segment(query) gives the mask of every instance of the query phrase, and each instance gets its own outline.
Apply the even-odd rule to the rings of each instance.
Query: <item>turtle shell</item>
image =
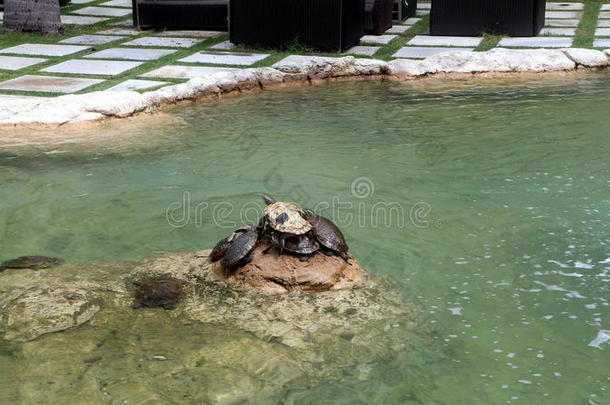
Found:
[[[309,211],[304,214],[308,220],[312,225],[312,232],[321,245],[336,252],[345,253],[349,250],[349,248],[341,231],[332,221],[326,218]]]
[[[265,206],[265,217],[272,228],[277,231],[297,235],[301,235],[307,233],[312,229],[312,225],[304,218],[302,209],[295,204],[286,202],[276,202]]]
[[[257,243],[259,238],[259,234],[255,226],[254,228],[240,233],[235,236],[222,259],[222,264],[225,266],[232,266],[236,264],[245,257],[253,250]]]
[[[54,265],[64,263],[61,259],[51,257],[41,256],[23,256],[15,259],[9,260],[4,262],[0,264],[0,271],[7,269],[42,269],[50,267]]]
[[[284,250],[295,253],[302,254],[311,254],[319,250],[320,246],[318,242],[314,238],[307,235],[299,235],[286,238],[284,242]],[[272,241],[276,246],[279,245],[279,240],[281,236],[277,232],[272,235]]]
[[[215,245],[215,246],[209,256],[211,262],[215,262],[220,260],[225,256],[226,252],[231,244],[231,242],[229,238],[225,238],[221,240]]]
[[[182,286],[185,282],[166,275],[148,278],[134,283],[138,287],[135,293],[135,299],[134,308],[138,308],[143,306],[150,307],[162,306],[166,309],[173,309],[182,295]]]

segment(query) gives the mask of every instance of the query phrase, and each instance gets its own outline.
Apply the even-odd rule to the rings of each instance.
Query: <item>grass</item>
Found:
[[[206,38],[192,48],[180,49],[171,54],[152,61],[146,61],[138,67],[111,78],[103,76],[61,74],[39,72],[44,68],[67,60],[79,58],[93,52],[117,46],[123,41],[155,34],[150,32],[144,32],[136,36],[128,36],[106,44],[94,46],[94,49],[62,57],[45,57],[47,62],[16,71],[8,71],[0,70],[0,82],[28,74],[76,77],[101,78],[105,82],[89,87],[76,94],[107,89],[125,80],[135,78],[144,73],[166,65],[174,64],[195,66],[193,64],[182,63],[177,60],[199,51],[209,50],[212,45],[228,40],[228,33],[215,38]],[[5,48],[24,43],[57,43],[64,39],[78,35],[91,34],[104,30],[117,27],[113,23],[131,18],[115,17],[99,23],[84,26],[76,25],[66,25],[64,33],[44,36],[32,33],[0,33],[0,48]],[[597,21],[601,5],[610,2],[610,0],[584,0],[585,8],[574,38],[573,47],[592,48]],[[338,57],[344,54],[335,52],[320,52],[294,43],[285,49],[279,50],[268,48],[239,46],[231,51],[245,52],[267,53],[271,55],[251,66],[260,67],[269,66],[291,54],[312,55]],[[417,23],[385,45],[380,45],[380,49],[371,57],[387,61],[393,59],[393,54],[403,47],[416,35],[424,31],[429,23],[429,16],[423,16]],[[482,41],[475,51],[485,51],[496,47],[502,36],[497,35],[485,34]],[[62,9],[63,14],[82,8],[99,5],[108,0],[96,0],[86,4],[70,4]],[[48,96],[53,94],[44,93],[13,91],[2,91],[2,94],[41,95]],[[168,79],[164,78],[160,80],[172,83],[184,82],[184,79]],[[232,66],[228,65],[195,64],[198,66]],[[563,3],[576,1],[560,1]],[[369,56],[356,56],[366,58]]]

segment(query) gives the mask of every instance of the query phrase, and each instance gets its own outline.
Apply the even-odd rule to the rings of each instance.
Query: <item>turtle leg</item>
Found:
[[[267,254],[271,249],[272,247],[273,249],[273,244],[268,244],[270,245],[266,247],[262,252],[262,254]]]
[[[245,256],[242,260],[243,265],[247,264],[251,262],[253,258],[253,255],[251,251],[247,256]]]
[[[285,246],[285,238],[286,238],[285,234],[282,234],[279,240],[280,255],[282,254]]]
[[[302,262],[308,262],[308,261],[310,257],[309,255],[299,255],[299,260]]]
[[[334,256],[335,254],[335,252],[329,249],[323,249],[322,252],[327,256]]]
[[[351,266],[353,264],[349,262],[350,257],[347,253],[343,252],[338,252],[338,254],[345,262]]]

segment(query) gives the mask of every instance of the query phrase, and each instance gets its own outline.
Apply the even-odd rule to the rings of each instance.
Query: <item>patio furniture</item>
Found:
[[[394,22],[399,23],[415,15],[417,7],[417,0],[394,0],[393,18]]]
[[[230,41],[235,44],[253,45],[284,48],[293,44],[298,44],[325,51],[344,51],[357,44],[364,33],[364,0],[229,0],[229,27]]]
[[[205,29],[227,31],[228,0],[132,0],[132,10],[134,26],[144,29],[158,28],[167,29],[190,29],[207,30]]]
[[[368,34],[379,35],[383,33],[387,30],[392,27],[392,16],[394,4],[394,0],[365,0],[365,32]]]
[[[430,17],[430,35],[476,36],[489,33],[513,36],[536,36],[544,25],[545,15],[545,0],[452,0],[433,0]]]

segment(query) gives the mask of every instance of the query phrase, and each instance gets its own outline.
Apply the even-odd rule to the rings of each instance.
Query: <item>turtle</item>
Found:
[[[238,232],[234,233],[233,238],[230,245],[227,249],[221,262],[224,267],[231,267],[240,264],[247,264],[252,258],[251,254],[259,239],[259,228],[255,225],[247,225],[242,232],[238,228]]]
[[[182,295],[182,285],[186,282],[167,275],[162,276],[152,277],[133,283],[138,287],[135,293],[135,302],[133,305],[133,309],[144,307],[154,307],[161,306],[168,311],[175,308],[177,303]]]
[[[312,233],[318,241],[326,250],[322,250],[328,254],[337,254],[349,264],[349,260],[350,256],[347,253],[349,248],[342,233],[338,227],[329,219],[319,215],[310,210],[305,210],[304,213],[305,217],[312,225]]]
[[[0,264],[0,271],[7,269],[30,269],[35,270],[48,268],[54,265],[62,264],[64,261],[58,258],[42,256],[22,256],[15,259],[8,260]]]
[[[310,234],[291,236],[282,239],[279,233],[273,232],[271,235],[272,246],[277,246],[284,250],[297,254],[300,260],[304,262],[308,260],[310,255],[318,251],[320,247],[320,245],[316,239]],[[280,244],[283,240],[283,246]]]
[[[280,202],[276,200],[268,195],[263,195],[263,200],[267,205],[264,211],[264,215],[259,225],[263,228],[268,224],[270,228],[280,233],[281,236],[279,241],[280,253],[283,249],[284,239],[292,235],[303,235],[312,230],[312,225],[305,219],[303,210],[295,204],[287,202]]]
[[[226,238],[224,238],[217,243],[210,254],[209,258],[211,263],[212,262],[216,262],[222,259],[226,253],[231,243],[230,237]]]

